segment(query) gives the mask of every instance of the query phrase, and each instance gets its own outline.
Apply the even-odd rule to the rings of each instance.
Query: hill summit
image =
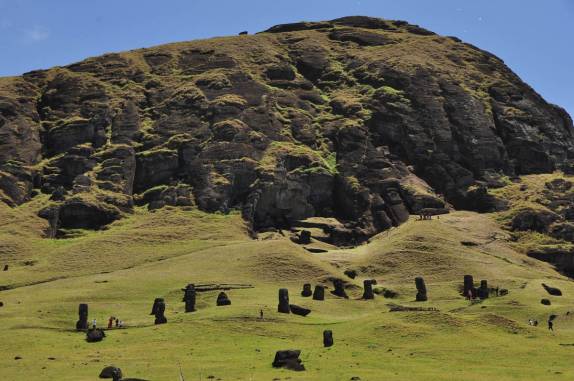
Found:
[[[407,22],[356,16],[321,22],[305,22],[275,26],[261,33],[171,44],[90,58],[75,64],[0,79],[0,199],[11,206],[28,202],[42,193],[50,195],[50,201],[42,202],[39,215],[49,220],[51,237],[75,228],[99,229],[142,205],[154,210],[167,205],[195,207],[208,212],[239,210],[252,231],[291,225],[311,217],[334,217],[341,223],[331,225],[331,241],[357,242],[406,221],[411,213],[449,208],[489,211],[503,208],[505,204],[489,193],[489,188],[501,186],[517,175],[574,171],[574,126],[566,111],[545,101],[495,56],[453,37],[444,37]]]

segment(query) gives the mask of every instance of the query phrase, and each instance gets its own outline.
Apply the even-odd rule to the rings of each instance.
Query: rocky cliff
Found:
[[[334,217],[343,222],[332,233],[356,241],[403,222],[411,212],[448,205],[485,212],[501,206],[487,191],[518,175],[574,170],[574,127],[566,111],[545,101],[493,55],[453,37],[444,37],[406,22],[360,17],[348,17],[325,22],[278,25],[262,33],[172,44],[97,57],[63,67],[27,73],[20,77],[0,78],[0,199],[12,206],[24,203],[43,193],[52,195],[38,213],[51,221],[53,235],[60,228],[100,228],[143,205],[152,210],[166,205],[198,207],[209,212],[239,210],[254,230],[286,226],[312,216]]]

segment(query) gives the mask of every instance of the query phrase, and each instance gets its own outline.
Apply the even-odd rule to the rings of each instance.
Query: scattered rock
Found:
[[[15,355],[14,360],[20,360],[23,358],[20,356],[16,356]]]
[[[306,317],[311,311],[311,310],[297,305],[291,304],[289,306],[291,312],[294,314]]]
[[[281,350],[276,352],[276,354],[272,366],[276,368],[285,368],[290,370],[299,371],[303,371],[306,369],[299,358],[301,351],[299,350]]]
[[[226,306],[231,305],[231,302],[225,292],[220,292],[218,295],[216,303],[217,306]]]
[[[524,209],[519,212],[512,218],[511,225],[512,230],[517,231],[528,231],[547,232],[550,226],[560,218],[557,214],[547,210],[537,210],[529,208],[528,209]]]
[[[545,305],[549,305],[547,306],[551,305],[551,301],[548,299],[544,298],[542,299],[541,300],[541,304]]]
[[[9,265],[4,265],[3,271],[8,271],[9,267]]]
[[[278,312],[281,313],[290,313],[290,311],[288,289],[282,288],[279,291],[278,297],[279,301],[278,306]]]

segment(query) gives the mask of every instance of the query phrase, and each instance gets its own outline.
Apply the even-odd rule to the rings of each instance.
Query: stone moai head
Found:
[[[340,297],[348,298],[348,297],[344,288],[344,284],[342,280],[340,279],[334,279],[333,282],[334,287],[334,291],[332,291],[332,295],[333,294]]]
[[[323,341],[324,347],[330,347],[334,344],[333,335],[331,330],[324,330],[323,333]]]
[[[325,292],[323,291],[325,290],[324,286],[320,285],[316,285],[315,288],[313,295],[313,300],[316,300],[323,301],[325,297],[324,296]]]
[[[423,278],[421,277],[416,277],[415,280],[415,284],[417,289],[416,300],[417,301],[426,301],[427,299],[427,291],[425,283]]]
[[[161,299],[156,303],[154,312],[155,318],[155,324],[163,324],[167,323],[167,320],[165,316],[165,311],[166,307],[165,303],[163,299]]]
[[[463,282],[464,286],[463,291],[463,296],[467,297],[469,295],[469,291],[472,296],[476,295],[475,294],[474,282],[473,277],[472,275],[464,275]]]
[[[195,311],[196,293],[195,287],[193,284],[189,284],[186,288],[183,300],[185,303],[185,312],[191,312]]]
[[[288,289],[284,288],[280,288],[278,294],[278,301],[279,299],[278,308],[278,312],[283,313],[290,313],[290,311]]]
[[[366,300],[374,299],[374,295],[372,285],[372,281],[370,280],[365,280],[363,281],[364,287],[364,291],[363,296],[362,298]]]
[[[156,315],[156,313],[157,307],[160,302],[164,302],[164,299],[162,298],[156,298],[154,301],[150,315]]]
[[[231,303],[226,293],[224,292],[220,292],[218,295],[216,303],[217,306],[224,306],[231,305]]]
[[[310,297],[312,294],[311,284],[307,283],[305,285],[304,283],[303,289],[301,293],[301,296],[306,297]]]
[[[79,304],[78,312],[79,316],[79,318],[76,324],[76,329],[79,330],[84,330],[88,329],[88,305],[86,304]]]

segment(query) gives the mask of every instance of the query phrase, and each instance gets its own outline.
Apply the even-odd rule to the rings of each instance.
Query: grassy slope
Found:
[[[104,365],[117,364],[130,377],[158,380],[177,380],[177,366],[180,362],[188,380],[198,380],[212,375],[223,380],[269,380],[273,378],[299,380],[347,380],[356,375],[363,380],[485,380],[565,380],[574,377],[571,362],[574,347],[558,345],[574,343],[574,321],[564,315],[573,302],[574,285],[545,264],[528,259],[509,248],[505,233],[499,230],[490,217],[471,213],[457,213],[430,221],[410,221],[399,228],[374,238],[369,245],[346,251],[333,251],[318,255],[308,253],[286,239],[249,240],[238,216],[206,215],[196,211],[168,210],[151,213],[140,211],[103,232],[89,233],[79,238],[62,241],[47,241],[39,238],[37,221],[32,217],[22,219],[10,234],[27,234],[24,242],[32,248],[11,255],[12,270],[0,273],[1,284],[22,285],[61,276],[72,277],[0,292],[0,298],[6,305],[0,309],[0,328],[5,333],[0,346],[0,367],[3,380],[93,380]],[[381,285],[399,292],[399,299],[353,300],[361,295],[358,287],[349,301],[330,298],[320,303],[298,296],[303,282],[319,282],[348,268],[363,269]],[[229,291],[232,307],[215,307],[216,291],[199,294],[197,313],[184,314],[181,287],[190,282],[252,282],[256,288]],[[112,313],[126,322],[128,329],[109,332],[103,343],[87,344],[82,334],[72,331],[77,317],[77,304],[89,302],[91,315],[101,323]],[[511,294],[471,306],[456,292],[465,272],[489,280],[491,285],[509,288]],[[272,369],[270,365],[276,349],[299,348],[308,371],[300,373]],[[292,301],[314,309],[307,318],[276,314],[277,288],[289,287]],[[155,326],[149,313],[154,297],[166,297],[168,325]],[[414,276],[421,274],[427,280],[430,302],[414,303]],[[438,312],[387,312],[389,303],[438,307]],[[322,348],[322,329],[333,329],[336,345],[329,349]],[[550,298],[539,284],[543,281],[561,288],[565,296]],[[544,323],[549,313],[559,313],[555,334],[547,332]],[[26,255],[39,261],[34,267],[19,265]],[[543,324],[535,329],[525,324],[529,318],[536,318]],[[554,305],[546,307],[539,303],[541,297],[549,297]],[[463,239],[479,244],[470,248],[459,244]],[[259,308],[265,309],[265,321],[257,320]]]

